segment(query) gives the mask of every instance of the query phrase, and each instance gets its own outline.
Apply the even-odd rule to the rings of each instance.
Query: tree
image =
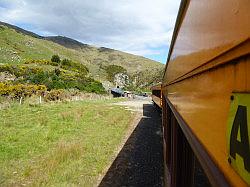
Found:
[[[53,55],[51,59],[52,62],[55,62],[59,64],[61,61],[59,55]]]

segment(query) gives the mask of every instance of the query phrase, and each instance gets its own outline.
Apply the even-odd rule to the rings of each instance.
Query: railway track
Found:
[[[141,118],[133,131],[127,140],[119,153],[109,169],[100,183],[99,187],[103,187],[130,186],[136,187],[137,186],[150,186],[157,187],[163,186],[163,157],[162,142],[161,119],[160,115],[155,109],[152,103],[148,101],[143,102],[139,100],[135,100],[133,101],[128,101],[127,106],[133,108],[141,108]],[[127,103],[121,102],[122,106]]]

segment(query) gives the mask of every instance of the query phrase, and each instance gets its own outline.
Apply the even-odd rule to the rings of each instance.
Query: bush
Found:
[[[60,89],[58,90],[51,90],[51,91],[46,93],[45,97],[45,101],[55,101],[63,98],[64,92],[65,91]]]
[[[60,57],[57,55],[53,55],[51,61],[47,60],[30,60],[25,62],[25,64],[33,64],[31,63],[38,64],[47,65],[56,66],[60,65],[61,68],[65,70],[68,70],[80,73],[84,75],[84,76],[88,74],[89,72],[88,68],[84,65],[80,63],[76,62],[74,62],[68,59],[64,59],[61,61],[60,62]],[[58,57],[55,57],[56,56]]]
[[[76,63],[66,59],[64,59],[62,63],[63,69],[56,68],[52,71],[45,71],[44,69],[37,67],[32,67],[24,65],[18,65],[0,64],[0,72],[8,72],[15,75],[18,79],[14,81],[16,85],[20,84],[24,85],[29,84],[38,84],[45,85],[48,90],[59,89],[77,89],[81,91],[93,92],[98,93],[105,93],[105,90],[100,82],[96,81],[93,79],[86,77],[88,71],[87,67],[79,63]],[[48,63],[48,61],[29,61],[29,63],[44,63]]]
[[[51,59],[52,62],[55,62],[59,64],[61,61],[59,55],[53,55]]]
[[[57,89],[66,89],[64,81],[61,79],[59,77],[53,70],[53,72],[49,72],[45,71],[37,74],[33,74],[29,76],[25,79],[22,81],[27,82],[34,84],[42,84],[47,86],[48,90]]]
[[[28,60],[30,61],[26,61],[25,64],[37,64],[46,65],[56,66],[60,65],[56,62],[53,62],[49,60]]]
[[[68,59],[64,59],[61,63],[61,68],[63,69],[72,71],[80,73],[85,76],[85,74],[86,76],[89,72],[88,68],[84,65],[80,63],[74,62]]]
[[[71,61],[68,59],[63,59],[61,63],[62,66],[70,66],[71,65]]]
[[[83,79],[78,79],[77,89],[78,87],[78,89],[83,91],[96,93],[101,94],[106,93],[105,89],[104,88],[100,82],[95,80],[91,78],[87,78]]]
[[[28,96],[37,95],[43,95],[47,89],[45,85],[33,85],[23,84],[19,84],[13,85],[15,84],[0,83],[0,95],[5,96],[10,96],[16,98],[24,97]]]
[[[43,72],[43,69],[38,67],[30,67],[22,65],[13,65],[7,64],[4,64],[0,65],[0,72],[9,72],[11,74],[15,75],[17,77],[22,77],[20,76],[25,77],[32,75],[30,74],[35,74]]]
[[[97,81],[94,81],[89,84],[87,86],[86,84],[85,91],[99,94],[103,94],[107,92],[105,90],[101,83]]]

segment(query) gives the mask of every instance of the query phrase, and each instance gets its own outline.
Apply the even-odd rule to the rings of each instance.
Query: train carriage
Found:
[[[152,94],[151,97],[152,97],[152,101],[157,108],[161,109],[162,107],[162,98],[161,93],[162,95],[161,88],[161,84],[158,84],[151,87]]]
[[[162,109],[163,119],[164,149],[165,185],[173,187],[188,186],[250,186],[250,148],[249,144],[250,134],[250,10],[250,0],[182,0],[173,35],[162,84]]]

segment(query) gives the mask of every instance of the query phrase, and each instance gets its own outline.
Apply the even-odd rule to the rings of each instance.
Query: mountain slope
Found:
[[[20,33],[31,36],[32,37],[38,38],[42,39],[43,37],[36,34],[32,32],[28,31],[16,26],[3,22],[0,21],[0,25],[5,26],[14,30],[19,33]]]
[[[44,39],[48,40],[63,46],[67,48],[78,50],[81,49],[93,49],[95,48],[89,45],[85,44],[84,44],[76,40],[63,36],[47,36],[49,37],[44,37]]]
[[[23,63],[30,59],[50,59],[53,54],[58,54],[62,58],[67,58],[85,65],[89,68],[91,76],[98,80],[102,81],[106,81],[106,72],[102,67],[110,65],[118,65],[124,67],[129,75],[133,75],[151,69],[157,72],[163,69],[164,65],[158,62],[142,57],[107,48],[103,47],[99,48],[82,43],[77,41],[70,38],[60,36],[46,37],[40,36],[36,34],[6,23],[0,22],[0,63]]]

